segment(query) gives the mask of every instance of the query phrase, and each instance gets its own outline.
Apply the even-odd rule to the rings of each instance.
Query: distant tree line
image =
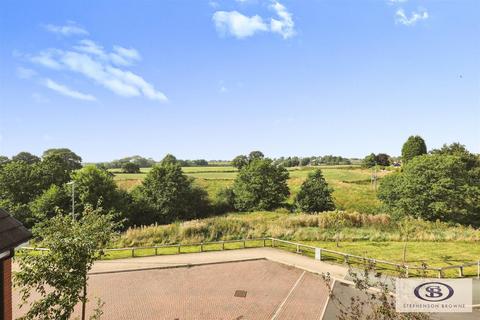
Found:
[[[151,158],[145,158],[138,155],[134,155],[136,156],[126,157],[118,160],[114,160],[110,162],[104,162],[96,163],[96,166],[103,169],[121,169],[127,173],[136,173],[136,170],[133,168],[150,168],[157,164],[158,162]],[[176,161],[183,167],[198,166],[208,166],[209,162],[205,159],[189,160],[180,160],[180,159]]]
[[[9,211],[26,225],[30,227],[59,215],[71,214],[72,208],[72,193],[74,197],[74,210],[80,217],[87,208],[98,209],[113,216],[115,221],[123,223],[123,228],[156,223],[170,223],[174,221],[200,218],[233,210],[243,211],[262,210],[270,210],[287,204],[285,202],[290,193],[287,183],[290,174],[284,167],[267,158],[259,151],[252,152],[247,156],[239,158],[243,161],[232,187],[221,190],[216,201],[212,203],[204,189],[194,184],[193,179],[182,172],[183,163],[170,154],[152,167],[141,184],[129,192],[119,189],[114,180],[114,175],[104,168],[93,165],[82,166],[80,157],[68,149],[52,149],[46,151],[40,158],[24,151],[11,159],[0,157],[0,205]],[[333,209],[331,191],[319,170],[311,174],[302,186],[293,208],[309,212],[318,212]],[[130,168],[137,170],[138,166],[124,166],[125,171]]]

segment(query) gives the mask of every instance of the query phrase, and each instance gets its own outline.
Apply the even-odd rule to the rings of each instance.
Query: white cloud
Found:
[[[44,85],[48,88],[61,94],[67,96],[77,99],[89,101],[95,101],[96,99],[95,97],[89,94],[85,94],[74,90],[69,88],[66,86],[53,81],[53,80],[47,78],[44,82]]]
[[[395,18],[395,22],[401,24],[408,26],[412,26],[416,24],[418,21],[425,20],[429,18],[429,13],[425,10],[421,10],[418,12],[413,11],[410,16],[411,17],[407,17],[405,11],[401,8],[396,11]]]
[[[408,1],[409,0],[387,0],[388,3],[391,4],[404,3]]]
[[[79,26],[74,22],[69,21],[66,25],[61,26],[49,24],[45,25],[45,29],[50,32],[63,35],[63,36],[78,35],[86,35],[90,34],[83,28]]]
[[[140,55],[136,49],[115,46],[112,52],[108,52],[100,45],[90,40],[81,40],[78,45],[73,47],[73,50],[66,50],[50,49],[30,58],[30,60],[35,63],[54,70],[64,70],[80,74],[89,79],[113,92],[118,95],[126,97],[143,96],[149,99],[163,102],[168,100],[166,96],[161,92],[156,90],[153,85],[144,80],[141,76],[120,67],[130,65],[135,61],[140,59]]]
[[[214,13],[213,18],[217,31],[222,35],[229,34],[235,37],[240,39],[248,37],[253,35],[258,32],[263,31],[268,31],[268,26],[261,17],[257,15],[249,17],[240,13],[236,11],[232,11],[228,12],[224,11],[218,11]]]
[[[285,39],[289,38],[295,35],[294,24],[291,13],[287,11],[286,7],[277,1],[274,1],[271,7],[276,13],[280,19],[276,19],[272,18],[271,21],[271,31],[278,33]]]
[[[18,67],[16,71],[17,76],[21,79],[30,79],[36,75],[36,73],[34,70],[27,68],[22,67]]]
[[[213,15],[212,19],[219,34],[224,35],[230,35],[240,39],[252,36],[259,32],[267,32],[278,33],[285,39],[289,38],[295,35],[294,25],[295,25],[291,14],[284,5],[277,1],[272,1],[269,7],[279,18],[270,18],[270,24],[259,15],[247,16],[237,11],[216,11]],[[237,2],[247,2],[244,0],[237,0]]]

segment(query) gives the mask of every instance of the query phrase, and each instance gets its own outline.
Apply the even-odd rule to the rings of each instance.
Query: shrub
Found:
[[[333,190],[327,184],[320,169],[317,169],[308,175],[307,179],[302,184],[298,193],[295,198],[295,205],[300,211],[309,212],[307,213],[327,211],[335,209],[335,206],[331,195]]]

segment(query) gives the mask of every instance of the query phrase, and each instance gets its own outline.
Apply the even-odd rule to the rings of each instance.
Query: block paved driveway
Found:
[[[296,268],[265,260],[248,261],[188,267],[95,274],[90,276],[89,285],[89,299],[94,302],[96,297],[101,297],[105,303],[103,319],[227,319],[320,319],[329,294],[319,276]],[[246,297],[234,297],[236,290],[246,291]],[[91,302],[87,307],[90,315],[95,304]],[[21,311],[16,309],[14,317],[21,316]]]

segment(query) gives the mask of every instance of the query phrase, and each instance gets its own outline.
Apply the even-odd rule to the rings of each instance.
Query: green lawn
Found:
[[[406,264],[410,266],[419,266],[423,263],[429,267],[442,267],[462,264],[477,261],[480,257],[480,246],[474,246],[470,243],[454,242],[410,242],[407,247],[407,257]],[[334,241],[302,241],[301,243],[313,246],[372,259],[384,260],[402,265],[403,247],[403,242],[374,242],[370,241],[340,242],[339,248]],[[175,247],[135,249],[134,257],[177,254],[239,249],[245,248],[243,242],[228,242],[223,245],[218,243],[201,245],[196,244],[190,245],[183,245],[179,248]],[[132,257],[132,250],[124,250],[120,251],[111,251],[103,258],[107,260]],[[343,257],[323,251],[321,260],[333,263],[340,264],[344,263]],[[271,246],[271,241],[253,240],[248,240],[244,243],[246,248],[255,247]],[[394,267],[378,263],[377,270],[392,273],[396,272]],[[477,266],[471,266],[464,269],[466,276],[477,276]],[[275,247],[289,251],[297,251],[295,246],[282,244],[277,242]],[[444,277],[456,277],[459,269],[444,270]],[[302,254],[314,258],[314,250],[302,249]],[[361,260],[350,259],[353,266],[360,267]],[[425,274],[434,278],[438,275],[436,271],[429,271]],[[410,275],[420,275],[421,271],[411,270]]]

